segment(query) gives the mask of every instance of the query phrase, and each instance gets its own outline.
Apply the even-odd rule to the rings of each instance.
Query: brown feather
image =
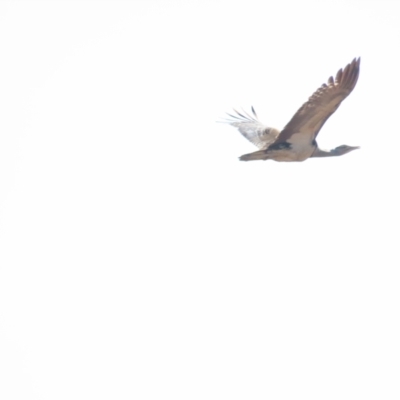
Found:
[[[360,58],[354,60],[343,69],[345,70],[340,69],[337,73],[334,82],[332,76],[328,80],[328,84],[323,84],[296,113],[282,131],[276,141],[276,143],[288,141],[295,134],[301,135],[304,139],[308,138],[312,142],[315,138],[326,121],[337,109],[341,103],[353,90],[357,82],[360,69]]]

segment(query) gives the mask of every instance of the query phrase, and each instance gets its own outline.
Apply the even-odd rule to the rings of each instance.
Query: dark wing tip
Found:
[[[247,119],[247,117],[241,113],[239,112],[235,109],[233,109],[238,115],[244,119]]]
[[[239,112],[239,111],[233,108],[234,114],[230,113],[226,113],[229,118],[233,119],[233,121],[226,121],[227,123],[236,122],[259,122],[257,116],[255,112],[254,107],[251,107],[251,110],[254,115],[254,116],[243,110]]]
[[[338,71],[336,75],[335,81],[336,85],[340,86],[350,91],[354,89],[358,79],[360,70],[360,65],[361,57],[357,58],[354,58],[351,63],[347,64],[345,68]]]

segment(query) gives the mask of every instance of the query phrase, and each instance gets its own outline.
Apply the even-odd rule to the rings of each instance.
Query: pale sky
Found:
[[[90,399],[147,400],[309,400],[400,399],[400,358],[399,147],[400,2],[392,1],[324,1],[308,2],[207,0],[197,1],[138,0],[134,1],[1,1],[0,6],[0,398],[6,400],[86,400]],[[343,157],[309,160],[303,163],[238,162],[239,155],[257,150],[232,127],[215,123],[234,107],[249,109],[252,104],[265,124],[282,128],[319,85],[358,55],[362,58],[360,78],[355,89],[317,136],[320,147],[329,149],[345,143],[362,148]]]

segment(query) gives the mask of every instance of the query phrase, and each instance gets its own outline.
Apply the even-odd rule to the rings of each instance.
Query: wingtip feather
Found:
[[[258,119],[258,116],[253,106],[251,106],[251,109],[255,117]]]

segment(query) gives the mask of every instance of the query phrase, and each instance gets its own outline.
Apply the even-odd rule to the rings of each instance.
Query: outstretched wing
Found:
[[[253,115],[248,114],[244,110],[242,113],[234,110],[235,114],[226,114],[230,117],[224,121],[237,128],[238,128],[239,132],[252,143],[260,149],[265,149],[273,143],[274,143],[280,132],[276,129],[268,127],[264,125],[259,121],[256,113],[253,107],[251,107]]]
[[[321,86],[296,113],[282,131],[277,139],[276,143],[288,142],[295,143],[293,142],[311,143],[315,138],[326,121],[337,109],[341,103],[353,90],[358,80],[360,69],[360,58],[354,60],[343,69],[339,69],[334,80],[332,76],[328,79],[328,83]]]

